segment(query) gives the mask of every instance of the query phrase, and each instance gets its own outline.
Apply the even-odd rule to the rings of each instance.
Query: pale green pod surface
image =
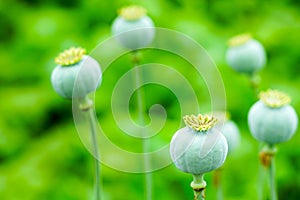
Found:
[[[228,152],[230,153],[232,152],[239,146],[240,142],[240,132],[237,125],[233,122],[233,121],[229,120],[224,123],[222,128],[221,131],[222,133],[225,137],[227,141],[228,145]]]
[[[203,174],[209,172],[218,168],[223,165],[227,155],[228,150],[228,146],[225,137],[215,128],[210,129],[206,131],[196,131],[189,127],[185,127],[177,131],[174,135],[171,141],[170,146],[170,151],[171,157],[176,167],[182,171],[193,174]]]
[[[298,123],[298,118],[296,113],[293,107],[289,105],[285,105],[280,107],[274,107],[274,108],[267,106],[260,100],[253,105],[250,110],[248,116],[248,122],[250,130],[252,134],[257,140],[265,142],[271,145],[287,141],[293,136],[296,131]]]
[[[142,18],[135,20],[126,20],[122,17],[118,17],[113,23],[112,30],[113,35],[117,37],[115,38],[125,47],[131,49],[136,49],[145,47],[150,44],[153,40],[155,33],[154,25],[152,20],[147,16],[143,16]]]
[[[258,41],[254,39],[249,39],[248,37],[248,39],[240,41],[239,42],[241,43],[234,44],[229,47],[226,52],[226,61],[228,65],[238,72],[248,74],[252,74],[261,69],[265,66],[266,62],[266,55],[265,50],[262,44]]]
[[[154,24],[151,18],[146,15],[146,11],[143,7],[137,6],[129,6],[121,9],[118,17],[114,21],[112,27],[112,33],[120,43],[123,46],[130,49],[136,49],[145,47],[153,41],[155,33]]]
[[[51,78],[52,85],[55,91],[60,95],[65,98],[82,98],[91,92],[95,91],[100,84],[102,79],[101,78],[101,70],[99,65],[97,61],[90,57],[91,56],[84,55],[79,62],[71,65],[65,66],[59,65],[54,69],[52,73]],[[75,82],[76,80],[76,86],[75,93],[73,93]]]

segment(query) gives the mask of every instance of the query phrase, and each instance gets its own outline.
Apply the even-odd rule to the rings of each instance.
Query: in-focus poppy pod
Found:
[[[248,116],[248,122],[251,133],[253,137],[260,141],[264,142],[271,145],[287,141],[293,136],[296,131],[298,123],[298,118],[296,113],[293,107],[289,105],[290,101],[290,97],[283,93],[275,90],[268,90],[268,91],[260,93],[260,100],[253,105],[250,110]]]
[[[185,116],[184,120],[186,127],[178,130],[174,135],[171,141],[170,146],[170,151],[171,157],[175,165],[179,170],[196,175],[206,173],[216,169],[223,165],[227,155],[228,150],[228,146],[225,137],[221,134],[219,130],[213,127],[216,122],[216,118],[205,115],[205,116],[200,114],[196,116],[195,115]]]
[[[101,75],[102,77],[100,66],[96,60],[89,56],[85,54],[85,50],[81,48],[75,48],[73,47],[67,50],[66,50],[59,55],[54,61],[58,64],[53,71],[51,77],[51,82],[54,89],[59,95],[65,98],[81,98],[85,97],[89,93],[95,91],[100,84],[102,79]],[[75,85],[76,87],[74,91]]]

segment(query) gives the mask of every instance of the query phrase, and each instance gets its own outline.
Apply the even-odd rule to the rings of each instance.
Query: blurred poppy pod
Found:
[[[119,16],[114,20],[112,27],[112,32],[121,45],[129,49],[135,50],[136,49],[145,47],[150,44],[153,40],[155,33],[154,24],[151,18],[146,15],[146,10],[142,7],[133,5],[135,6],[130,6],[122,8],[119,12]]]
[[[223,112],[219,111],[221,112],[214,112],[214,115],[217,116],[218,120],[218,121],[215,126],[215,128],[219,129],[220,131],[225,137],[227,141],[228,145],[228,153],[232,153],[238,147],[240,143],[240,132],[238,127],[234,121],[230,120],[230,114],[227,112]]]
[[[174,135],[171,141],[170,146],[170,151],[171,157],[175,165],[179,170],[196,175],[205,173],[216,169],[223,165],[227,155],[228,150],[228,146],[225,137],[220,133],[218,129],[212,127],[216,124],[216,118],[205,115],[206,116],[200,115],[194,116],[196,115],[185,116],[184,119],[186,127],[178,130]]]
[[[238,72],[241,73],[249,74],[250,75],[258,71],[264,67],[266,63],[266,55],[265,50],[262,44],[258,41],[252,38],[250,34],[242,34],[244,35],[240,35],[236,36],[229,40],[229,46],[226,52],[226,61],[228,65]]]
[[[296,113],[293,107],[289,105],[290,101],[290,97],[283,93],[275,90],[268,90],[268,91],[260,93],[260,100],[253,105],[250,110],[248,114],[248,122],[251,133],[253,137],[260,141],[264,142],[270,145],[273,145],[279,143],[284,142],[290,139],[295,133],[297,128],[298,122],[298,118]]]
[[[60,54],[54,61],[58,64],[53,71],[51,77],[51,82],[54,89],[59,95],[65,98],[81,98],[85,97],[89,93],[95,91],[101,82],[101,71],[100,66],[96,60],[89,56],[85,54],[85,50],[81,48],[75,48],[73,47],[67,50],[66,50]],[[75,93],[73,93],[76,80],[76,89]]]
[[[231,120],[227,120],[223,125],[223,127],[221,129],[222,134],[224,135],[227,141],[228,145],[228,152],[231,153],[239,146],[240,142],[240,133],[238,127],[235,122]]]

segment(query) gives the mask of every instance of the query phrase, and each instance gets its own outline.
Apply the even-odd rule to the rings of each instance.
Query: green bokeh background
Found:
[[[203,46],[218,66],[224,82],[227,98],[227,108],[233,119],[240,127],[242,139],[240,147],[227,159],[223,171],[223,187],[225,200],[257,199],[258,159],[259,144],[251,137],[247,125],[247,113],[252,104],[257,100],[247,77],[236,73],[226,65],[224,56],[228,39],[237,34],[249,32],[265,46],[268,58],[267,66],[261,71],[261,82],[260,89],[274,88],[284,91],[292,97],[292,103],[298,114],[300,110],[300,3],[296,0],[269,1],[235,0],[149,0],[137,1],[115,0],[13,0],[0,2],[0,134],[0,200],[7,200],[74,200],[93,199],[94,166],[92,158],[79,139],[73,122],[71,101],[62,99],[53,91],[50,81],[50,74],[55,66],[54,59],[58,53],[72,46],[83,46],[90,52],[100,43],[111,36],[110,29],[119,8],[132,3],[143,5],[157,26],[179,31],[191,37]],[[300,199],[300,134],[298,130],[296,134],[290,141],[279,145],[279,151],[276,160],[279,199]],[[109,107],[111,87],[118,77],[131,68],[130,57],[126,56],[113,64],[103,86],[99,91],[102,97],[97,99],[96,108],[97,114],[110,132],[110,139],[121,147],[134,151],[139,151],[141,141],[124,136],[118,129],[112,119]],[[123,173],[103,165],[103,196],[105,200],[145,199],[143,175]],[[190,186],[191,176],[180,172],[173,165],[153,173],[153,199],[192,199],[193,195]],[[145,91],[147,108],[154,103],[161,103],[168,112],[168,127],[163,130],[161,139],[152,141],[152,148],[167,144],[176,130],[176,125],[181,120],[178,101],[166,88],[146,86]],[[179,63],[175,56],[159,52],[142,52],[144,64],[149,61],[164,62],[170,65]],[[206,174],[208,199],[216,199],[216,190],[213,184],[213,173]],[[207,91],[199,89],[200,103],[209,107],[209,99]],[[196,77],[190,76],[190,81],[196,88],[201,86]],[[190,71],[190,66],[182,62],[183,71]],[[133,116],[136,110],[134,96],[132,103]]]

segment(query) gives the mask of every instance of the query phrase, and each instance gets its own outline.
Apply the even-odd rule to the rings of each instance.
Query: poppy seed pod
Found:
[[[95,91],[101,82],[101,71],[100,66],[96,60],[89,56],[85,54],[85,50],[81,48],[75,48],[73,47],[67,50],[66,50],[57,57],[54,61],[58,64],[52,73],[51,78],[52,85],[55,91],[61,96],[65,98],[81,98],[85,97],[89,93]],[[77,81],[75,94],[74,91],[75,81]],[[84,66],[83,70],[80,69]]]
[[[215,128],[219,129],[220,131],[225,137],[227,141],[228,145],[228,153],[230,153],[232,152],[239,146],[240,142],[240,132],[238,127],[234,121],[230,120],[230,113],[222,111],[217,111],[219,112],[214,112],[214,117],[215,115],[218,119],[218,122],[216,123]]]
[[[229,47],[226,52],[226,61],[228,65],[238,72],[248,74],[252,74],[258,71],[264,67],[266,63],[266,55],[265,50],[262,44],[258,41],[252,38],[250,34],[242,34],[244,35],[240,35],[236,36],[229,40]]]
[[[228,152],[231,153],[239,146],[240,142],[240,133],[237,125],[233,121],[229,120],[224,123],[222,128],[221,131],[225,137],[227,141],[228,145]]]
[[[285,94],[275,90],[268,90],[268,91],[260,93],[260,100],[253,105],[250,110],[248,114],[248,122],[251,133],[253,137],[260,141],[264,142],[270,145],[273,145],[279,143],[284,142],[290,139],[294,134],[297,128],[298,122],[298,118],[296,113],[293,107],[289,105],[290,101],[290,97]]]
[[[226,118],[224,122],[223,123],[219,123],[216,125],[216,129],[217,127],[225,137],[228,144],[228,153],[231,153],[239,146],[240,142],[240,132],[238,127],[235,122]]]
[[[130,6],[122,8],[119,12],[119,16],[114,20],[112,27],[112,33],[121,44],[123,46],[130,49],[136,49],[145,47],[150,44],[153,40],[155,33],[154,24],[150,17],[146,16],[146,11],[143,7],[137,6]]]
[[[170,151],[171,157],[175,165],[179,170],[196,175],[205,173],[216,169],[223,165],[227,155],[228,150],[228,146],[225,137],[220,133],[218,129],[212,127],[216,124],[216,118],[207,116],[203,116],[199,114],[198,116],[193,115],[184,117],[185,127],[177,131],[172,138],[170,145]]]

